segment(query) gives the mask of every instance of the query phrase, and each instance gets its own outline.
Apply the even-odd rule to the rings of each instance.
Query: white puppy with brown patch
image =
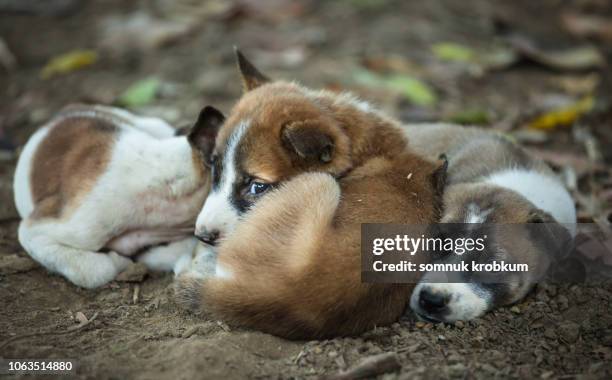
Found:
[[[126,111],[115,108],[100,106],[73,105],[67,107],[30,137],[19,159],[14,178],[15,203],[22,220],[19,229],[19,241],[30,256],[51,271],[62,275],[74,284],[87,288],[95,288],[108,282],[127,267],[134,257],[154,270],[171,270],[181,255],[190,255],[196,244],[193,234],[193,225],[209,190],[209,173],[198,147],[214,143],[206,134],[210,127],[201,123],[223,123],[223,116],[212,107],[206,107],[188,136],[175,136],[175,129],[161,119],[136,116]]]

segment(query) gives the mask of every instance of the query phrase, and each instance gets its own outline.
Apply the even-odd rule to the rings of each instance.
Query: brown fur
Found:
[[[104,171],[111,155],[112,149],[111,141],[118,128],[109,122],[99,119],[80,117],[70,117],[60,121],[57,125],[52,127],[37,149],[30,175],[33,201],[35,208],[30,218],[34,219],[51,217],[58,218],[68,215],[71,208],[77,204],[80,197],[90,191],[99,175]]]
[[[278,182],[305,171],[322,170],[336,176],[341,175],[352,168],[362,165],[364,161],[374,156],[383,156],[392,157],[402,153],[407,147],[402,135],[395,122],[378,114],[360,112],[351,104],[337,101],[335,94],[322,92],[314,99],[298,85],[285,82],[273,82],[259,87],[245,94],[233,109],[217,138],[216,149],[220,150],[224,147],[235,128],[242,122],[248,120],[251,125],[243,139],[241,156],[245,171],[269,182]],[[294,127],[297,123],[310,130],[315,130],[332,138],[334,145],[332,161],[328,163],[306,160],[291,151],[282,137],[283,132]]]
[[[242,170],[252,177],[273,183],[282,183],[279,188],[266,195],[249,210],[234,232],[219,246],[217,264],[232,273],[232,278],[212,277],[204,279],[187,276],[179,278],[176,287],[178,300],[185,305],[202,309],[230,322],[290,338],[319,338],[360,333],[375,326],[392,323],[404,312],[413,286],[408,284],[361,284],[360,228],[362,223],[402,223],[425,224],[437,221],[440,203],[439,180],[444,174],[437,170],[438,166],[410,152],[396,122],[377,113],[364,112],[347,100],[326,92],[315,93],[292,83],[278,82],[265,84],[248,79],[244,81],[248,91],[237,103],[217,137],[215,155],[222,155],[232,133],[243,121],[251,123],[240,143],[238,157]]]
[[[413,285],[407,284],[361,284],[360,231],[361,223],[428,223],[438,219],[436,207],[437,201],[431,185],[431,175],[436,166],[413,155],[404,155],[400,160],[377,158],[349,174],[339,184],[329,175],[318,173],[301,174],[257,203],[231,237],[219,247],[218,264],[232,272],[233,279],[212,277],[202,283],[189,277],[180,279],[177,286],[179,299],[192,306],[198,306],[229,322],[251,327],[288,338],[321,338],[337,335],[350,335],[396,321],[405,310]]]

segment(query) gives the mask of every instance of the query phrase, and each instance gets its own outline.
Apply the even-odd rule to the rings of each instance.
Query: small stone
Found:
[[[557,295],[557,287],[553,285],[547,285],[545,286],[546,292],[547,292],[549,296],[554,297]]]
[[[458,363],[462,363],[465,361],[463,357],[461,355],[457,354],[450,354],[446,359],[447,363],[452,364]]]
[[[322,347],[317,346],[313,348],[313,353],[317,354],[317,355],[322,353],[324,351],[320,348]]]
[[[568,322],[563,324],[559,326],[559,332],[563,340],[568,343],[572,343],[576,342],[579,336],[580,330],[580,326],[577,324],[572,322]]]
[[[510,311],[515,314],[521,314],[521,311],[519,307],[518,306],[514,306],[510,308]]]
[[[26,272],[31,270],[37,267],[37,265],[34,261],[27,257],[16,255],[18,254],[4,255],[0,255],[0,274],[5,275]]]
[[[446,367],[447,371],[446,371],[451,378],[457,378],[464,377],[466,373],[466,369],[467,370],[465,365],[461,363],[457,363]]]
[[[464,322],[459,320],[454,323],[455,327],[460,328],[458,329],[463,329],[465,325]]]
[[[419,328],[423,328],[425,327],[425,323],[421,321],[417,321],[415,324],[416,327]]]
[[[116,281],[123,282],[142,282],[146,276],[148,272],[148,270],[144,263],[132,263],[122,272],[116,277]]]
[[[557,337],[557,336],[554,329],[552,328],[547,328],[546,330],[545,328],[544,335],[545,337],[551,339],[556,339]]]
[[[603,345],[608,347],[612,347],[612,332],[608,332],[602,339],[602,343]]]
[[[498,370],[490,364],[484,363],[480,365],[480,367],[482,370],[491,374],[494,374],[498,372]]]
[[[328,354],[329,357],[334,358],[338,356],[339,355],[337,351],[332,350],[332,352],[331,350]]]
[[[192,326],[186,330],[185,331],[182,335],[182,338],[186,339],[197,333],[199,329],[199,326],[195,325],[197,326]]]
[[[560,295],[557,299],[557,303],[561,311],[565,310],[569,308],[569,301],[567,297],[563,295]]]
[[[543,372],[540,377],[542,379],[548,379],[553,377],[554,375],[554,371],[545,371],[547,372]]]

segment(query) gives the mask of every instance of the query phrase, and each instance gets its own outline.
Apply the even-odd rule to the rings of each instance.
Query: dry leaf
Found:
[[[40,75],[43,80],[59,74],[63,74],[78,70],[84,67],[91,65],[97,61],[97,52],[90,50],[75,50],[52,58],[45,66],[42,70]]]
[[[543,130],[551,130],[559,127],[572,125],[579,117],[593,109],[594,104],[594,100],[592,96],[587,96],[581,100],[568,106],[559,108],[543,114],[539,116],[532,121],[528,123],[528,127],[531,128]]]
[[[75,313],[75,318],[78,322],[79,324],[83,324],[88,322],[88,320],[86,316],[82,312],[79,312]]]
[[[598,49],[589,45],[584,45],[561,50],[545,50],[538,47],[534,42],[523,36],[514,36],[508,40],[513,48],[524,57],[548,67],[559,70],[583,70],[605,66],[605,59]]]
[[[605,40],[612,40],[612,19],[603,17],[596,15],[588,15],[566,12],[561,15],[561,19],[564,27],[571,33],[580,37],[593,37]]]

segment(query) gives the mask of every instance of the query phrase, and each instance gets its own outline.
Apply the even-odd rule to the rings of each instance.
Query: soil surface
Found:
[[[612,55],[612,8],[606,0],[554,0],[498,2],[480,0],[416,1],[359,0],[290,2],[286,1],[161,1],[46,1],[24,0],[0,4],[0,36],[17,62],[13,65],[5,52],[0,54],[0,139],[20,147],[46,119],[68,102],[115,103],[129,86],[145,78],[157,78],[156,97],[128,105],[136,112],[163,117],[179,127],[192,123],[202,105],[213,104],[227,113],[241,91],[233,60],[232,45],[237,45],[271,77],[300,80],[309,86],[352,90],[404,121],[443,120],[480,124],[504,131],[525,144],[564,175],[578,204],[580,220],[609,230],[612,201],[610,79],[609,59]],[[30,260],[17,241],[18,216],[13,204],[12,179],[17,154],[7,147],[0,163],[0,358],[74,358],[78,364],[76,378],[124,379],[263,378],[316,378],[350,369],[374,355],[396,352],[399,363],[387,372],[370,374],[384,379],[491,378],[612,378],[612,281],[591,284],[540,284],[524,301],[471,322],[433,325],[406,318],[390,326],[378,328],[361,336],[320,341],[292,342],[258,332],[238,329],[182,311],[172,299],[170,274],[150,274],[133,282],[114,282],[98,290],[79,289]],[[95,49],[98,59],[91,65],[42,80],[41,69],[54,57],[77,49]],[[531,129],[525,127],[540,115],[587,99],[595,100],[595,106],[574,122]],[[550,53],[587,44],[596,49],[602,59],[577,62]],[[606,25],[584,31],[574,21],[595,14]],[[519,36],[543,50],[529,53],[510,41]],[[415,90],[413,80],[427,87]]]

